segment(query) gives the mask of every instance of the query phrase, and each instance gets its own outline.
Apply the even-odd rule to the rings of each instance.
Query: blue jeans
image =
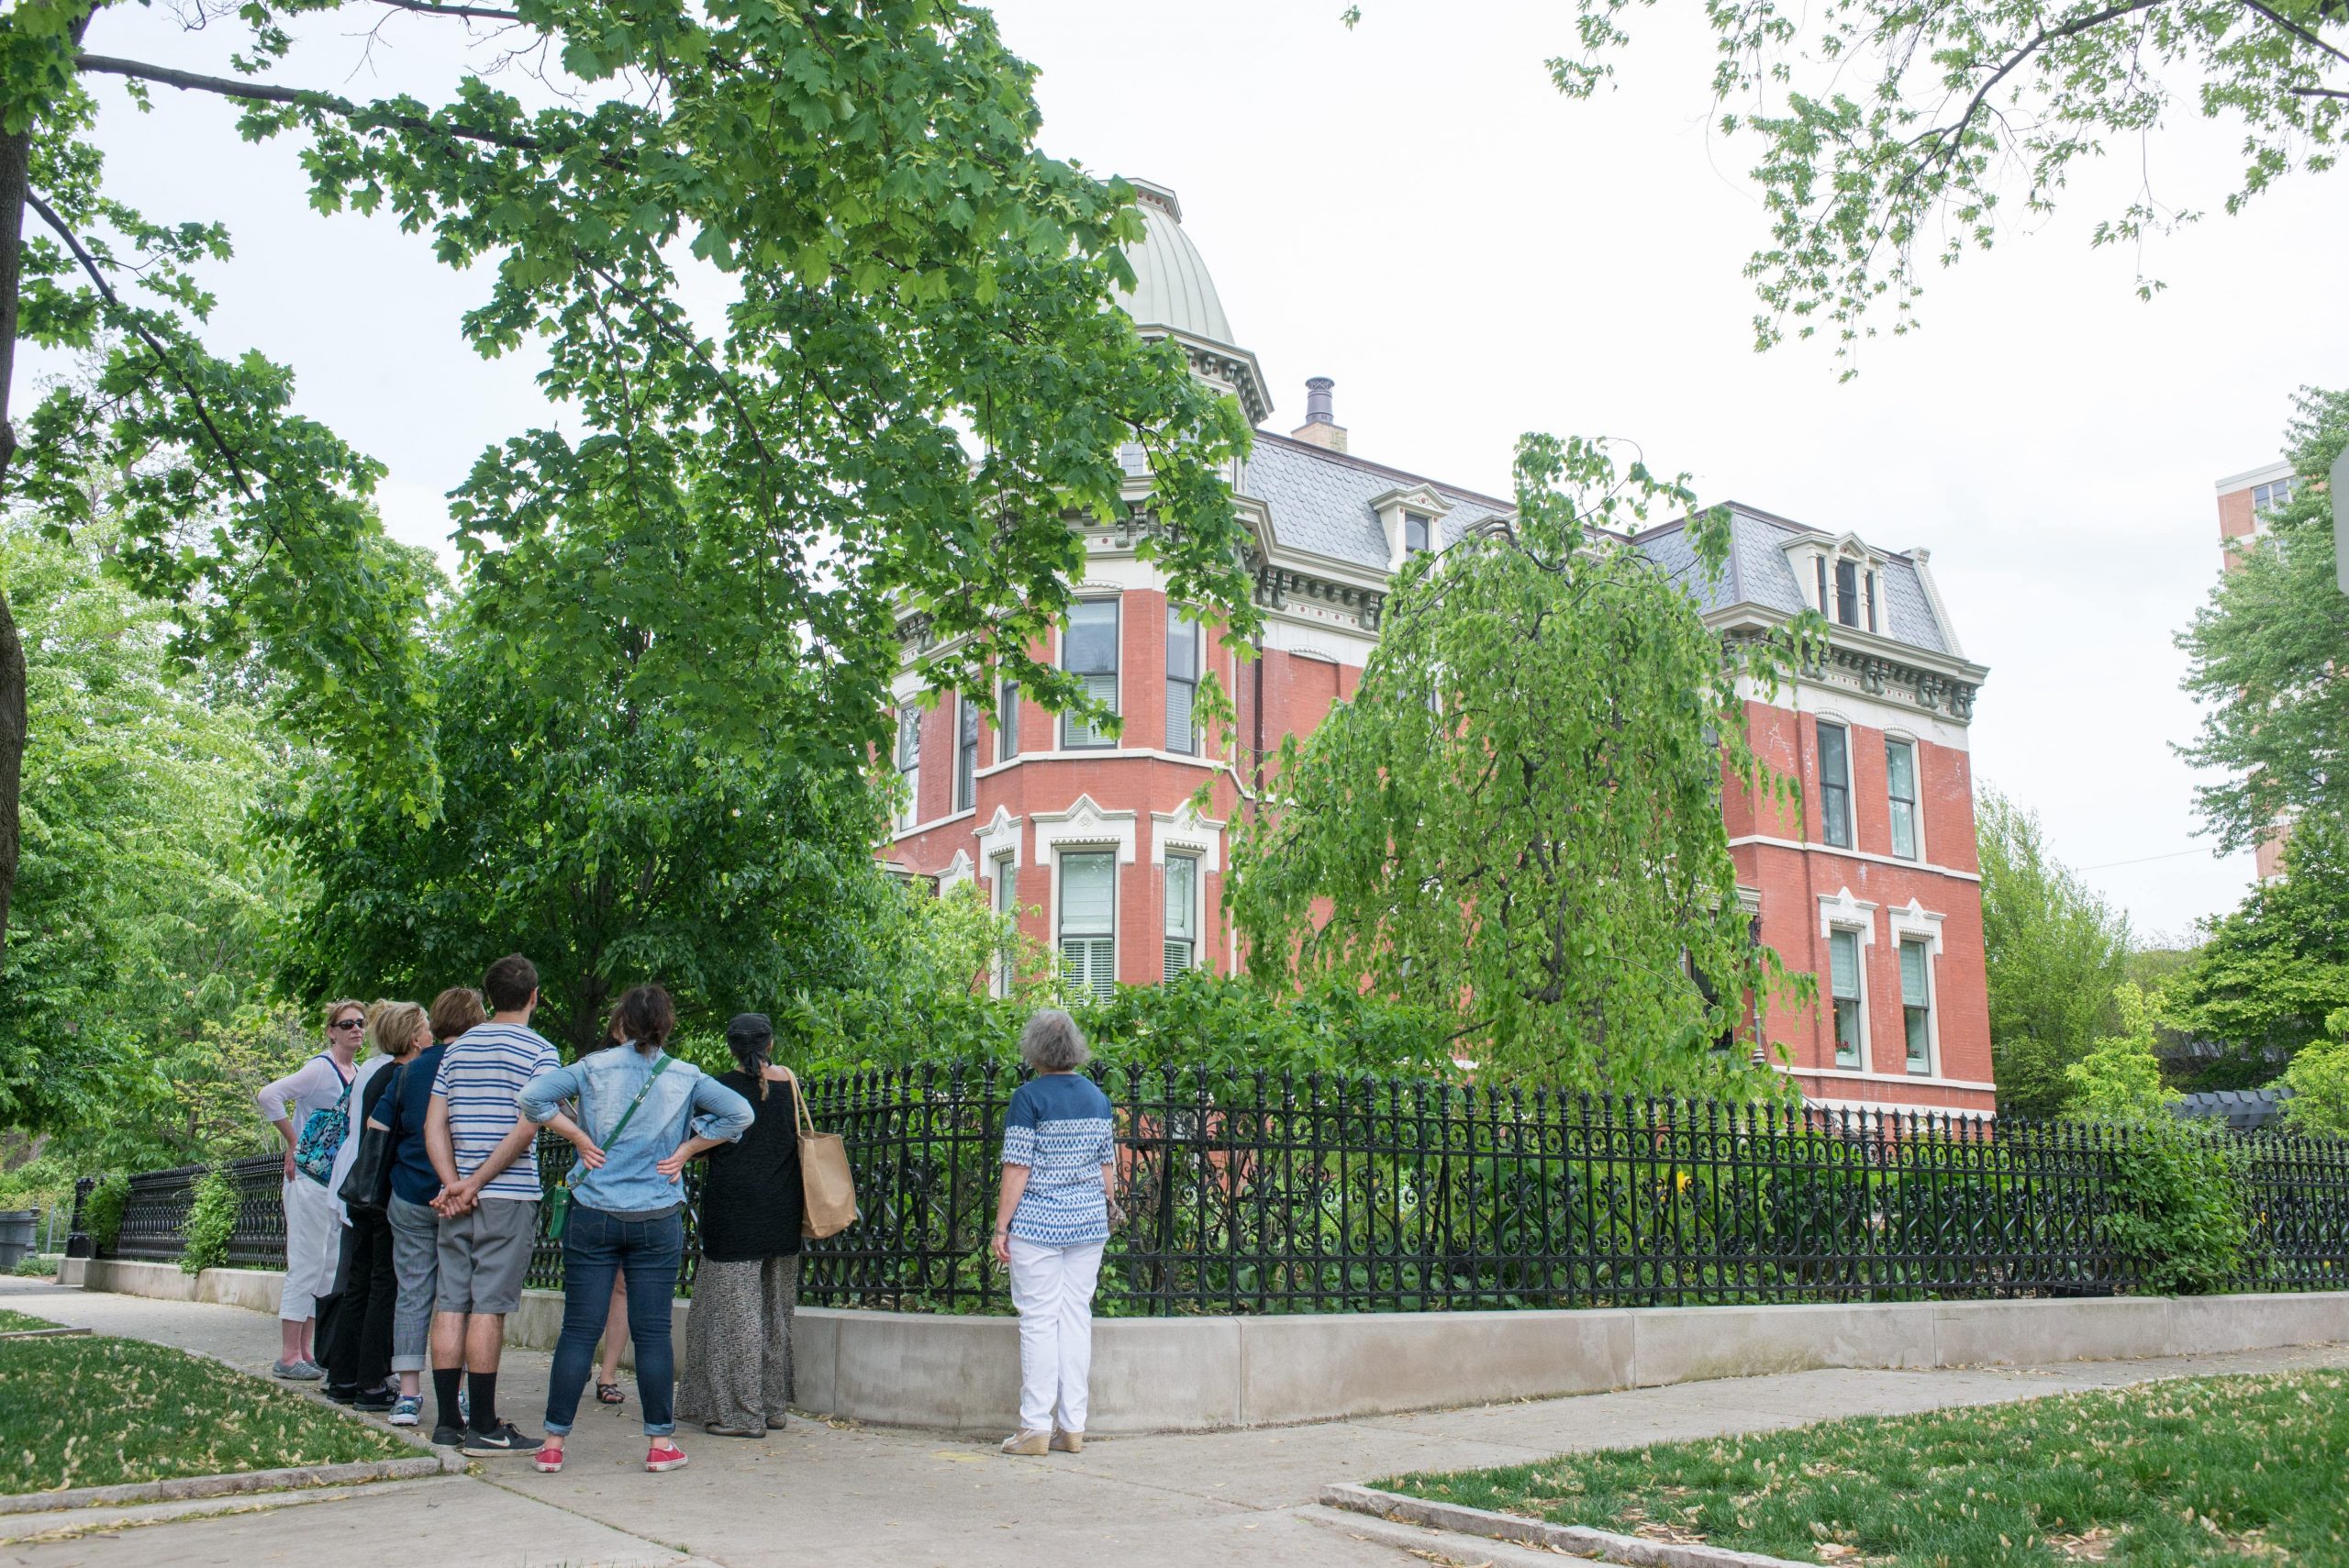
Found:
[[[672,1306],[684,1253],[685,1228],[682,1210],[656,1220],[627,1220],[575,1202],[571,1207],[564,1236],[565,1317],[552,1362],[544,1426],[551,1437],[570,1433],[607,1314],[616,1270],[625,1274],[630,1334],[644,1434],[654,1438],[674,1432]]]

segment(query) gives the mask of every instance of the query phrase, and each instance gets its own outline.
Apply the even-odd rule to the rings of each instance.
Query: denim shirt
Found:
[[[522,1115],[540,1126],[551,1120],[566,1099],[579,1102],[573,1117],[607,1156],[601,1169],[583,1173],[572,1189],[575,1202],[612,1213],[643,1213],[671,1207],[685,1201],[683,1183],[662,1175],[655,1167],[690,1136],[736,1142],[751,1123],[755,1113],[746,1098],[684,1062],[673,1059],[644,1097],[617,1144],[609,1141],[614,1129],[662,1056],[646,1057],[631,1045],[601,1051],[532,1078],[519,1092]]]

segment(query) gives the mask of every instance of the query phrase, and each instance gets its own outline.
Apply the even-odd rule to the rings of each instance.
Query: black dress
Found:
[[[735,1071],[721,1075],[718,1082],[743,1095],[752,1106],[755,1119],[739,1141],[710,1150],[700,1205],[700,1240],[703,1257],[715,1262],[746,1262],[799,1253],[804,1197],[792,1085]]]

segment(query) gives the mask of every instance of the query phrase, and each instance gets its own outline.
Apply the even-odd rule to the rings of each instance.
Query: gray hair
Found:
[[[1023,1062],[1032,1071],[1044,1073],[1074,1071],[1088,1062],[1090,1052],[1080,1029],[1066,1011],[1044,1007],[1032,1014],[1022,1031],[1019,1047]]]

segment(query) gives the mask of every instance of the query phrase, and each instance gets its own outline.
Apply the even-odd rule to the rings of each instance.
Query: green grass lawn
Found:
[[[1808,1562],[1924,1568],[1987,1568],[2103,1562],[2180,1568],[2269,1561],[2312,1564],[2349,1562],[2349,1373],[2325,1372],[2182,1380],[1907,1417],[1851,1418],[1777,1432],[1559,1457],[1531,1465],[1396,1478],[1375,1485],[1414,1496],[1672,1540],[1701,1541]]]
[[[19,1493],[314,1464],[416,1456],[417,1450],[398,1438],[289,1390],[166,1347],[116,1338],[61,1338],[0,1342],[0,1490]]]
[[[11,1332],[57,1328],[61,1326],[48,1320],[6,1308],[0,1308],[0,1332]]]

